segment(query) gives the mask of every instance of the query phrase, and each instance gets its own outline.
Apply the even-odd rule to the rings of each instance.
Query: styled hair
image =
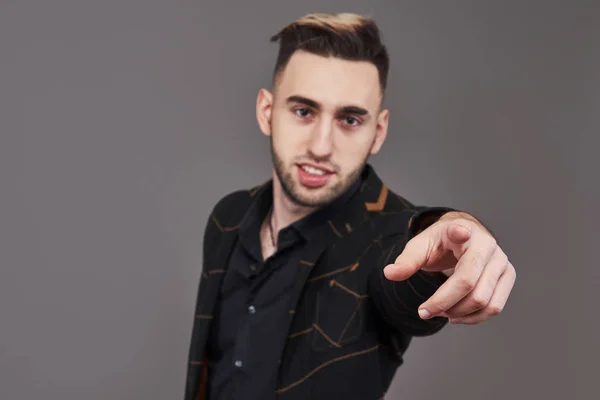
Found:
[[[275,82],[296,50],[302,50],[318,55],[335,57],[352,61],[367,61],[375,65],[378,71],[380,85],[382,93],[385,91],[389,66],[389,58],[386,48],[382,43],[379,30],[375,22],[370,18],[356,14],[346,13],[329,14],[323,13],[313,13],[304,16],[284,26],[277,34],[271,37],[272,42],[279,42],[279,50],[274,71],[273,78]]]

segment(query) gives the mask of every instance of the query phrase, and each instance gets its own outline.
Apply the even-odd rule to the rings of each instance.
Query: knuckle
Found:
[[[509,264],[508,256],[500,249],[496,250],[499,251],[500,262],[505,266],[508,266]]]
[[[463,290],[469,292],[470,292],[474,289],[476,282],[473,278],[467,277],[459,277],[457,281],[457,285]]]
[[[498,256],[502,257],[502,253],[503,253],[502,249],[496,245],[492,243],[490,243],[486,249],[486,252],[487,260],[491,260]]]
[[[485,264],[484,259],[485,259],[483,254],[479,251],[474,254],[473,253],[472,259],[471,261],[472,265],[476,267],[478,271],[480,271],[484,268]]]
[[[503,310],[503,305],[499,304],[490,304],[488,307],[488,311],[491,316],[494,316],[500,314]]]
[[[472,297],[472,301],[473,305],[479,309],[483,308],[487,306],[489,302],[489,298],[481,294],[474,294]]]

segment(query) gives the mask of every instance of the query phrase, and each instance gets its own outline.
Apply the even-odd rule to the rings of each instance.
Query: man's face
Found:
[[[284,193],[296,204],[308,207],[319,207],[331,202],[345,191],[359,175],[370,154],[375,154],[383,143],[387,130],[388,111],[380,111],[381,93],[377,68],[373,64],[366,62],[348,61],[299,51],[293,55],[278,80],[273,95],[262,89],[257,100],[257,115],[261,129],[271,139],[271,150],[276,177]]]

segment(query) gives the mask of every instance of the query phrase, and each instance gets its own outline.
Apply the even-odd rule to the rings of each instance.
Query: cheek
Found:
[[[279,132],[279,134],[273,136],[273,145],[276,155],[285,166],[289,166],[302,155],[306,154],[305,148],[295,140],[286,133]]]
[[[351,136],[339,137],[341,138],[337,142],[336,149],[337,157],[342,163],[342,161],[348,165],[353,165],[363,161],[364,157],[370,152],[374,139],[374,135],[370,135],[356,132]]]
[[[286,121],[279,121],[272,125],[273,129],[272,135],[275,148],[282,158],[285,155],[289,157],[293,157],[298,155],[305,154],[309,136],[303,129],[303,127],[288,123],[283,123]]]

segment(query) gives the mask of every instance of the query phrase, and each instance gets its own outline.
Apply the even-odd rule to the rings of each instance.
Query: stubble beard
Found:
[[[319,208],[328,205],[344,193],[360,176],[369,158],[369,154],[366,155],[362,161],[356,168],[330,187],[326,188],[324,193],[318,197],[312,196],[305,196],[300,192],[299,183],[295,182],[292,171],[288,170],[284,162],[279,156],[274,148],[272,136],[270,138],[270,148],[273,166],[276,174],[279,180],[283,191],[287,198],[300,207]],[[293,168],[296,168],[294,164]]]

